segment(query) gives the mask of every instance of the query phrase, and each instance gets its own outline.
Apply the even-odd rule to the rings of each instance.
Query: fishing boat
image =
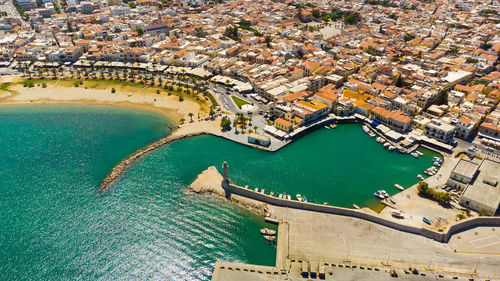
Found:
[[[401,185],[397,184],[394,184],[394,186],[398,189],[403,191],[404,189]]]
[[[418,174],[417,177],[418,179],[423,180],[424,180],[424,177],[422,175]]]
[[[267,235],[272,236],[276,234],[276,231],[271,229],[265,228],[261,229],[260,231],[262,235]]]
[[[386,198],[388,198],[390,195],[384,190],[380,190],[381,194]]]
[[[394,204],[396,204],[396,201],[391,197],[389,197],[390,202]]]
[[[384,195],[381,194],[380,191],[381,190],[377,191],[374,193],[374,196],[380,199],[385,199]]]
[[[302,201],[302,197],[301,194],[296,194],[296,197],[298,201]]]
[[[399,210],[391,210],[390,212],[393,217],[400,218],[404,218],[404,213]]]
[[[431,222],[428,218],[424,217],[423,216],[423,221],[427,224],[431,225]]]
[[[264,239],[269,242],[275,242],[276,240],[276,236],[268,235],[263,235]]]
[[[356,204],[351,205],[356,209],[360,209],[360,207]]]

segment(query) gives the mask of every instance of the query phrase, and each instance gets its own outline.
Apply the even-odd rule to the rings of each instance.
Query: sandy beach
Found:
[[[112,85],[107,89],[93,89],[81,87],[67,87],[67,81],[55,81],[47,79],[47,88],[37,87],[28,88],[18,84],[13,85],[6,91],[0,92],[0,105],[42,104],[72,104],[95,105],[102,105],[126,107],[149,110],[163,114],[179,123],[181,119],[190,120],[188,114],[193,113],[193,119],[197,119],[199,113],[202,118],[207,115],[206,109],[201,107],[199,103],[186,98],[182,103],[176,95],[168,95],[165,93],[158,95],[146,86],[138,89],[117,88],[115,93],[111,93]],[[15,82],[19,81],[19,77],[2,77],[1,82]]]

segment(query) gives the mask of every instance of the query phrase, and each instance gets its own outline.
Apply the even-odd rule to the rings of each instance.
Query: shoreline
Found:
[[[202,105],[189,98],[179,101],[178,95],[168,95],[164,92],[158,95],[151,92],[152,88],[146,85],[142,85],[138,84],[134,85],[137,89],[126,86],[121,89],[112,83],[106,84],[107,81],[85,80],[83,82],[100,84],[98,86],[106,89],[90,88],[86,88],[85,84],[79,87],[62,86],[60,82],[70,82],[65,80],[51,80],[47,79],[47,84],[46,88],[40,87],[27,88],[19,84],[20,77],[4,77],[0,83],[14,83],[4,90],[0,92],[0,106],[33,105],[81,105],[117,107],[144,110],[160,114],[174,122],[176,126],[181,123],[181,119],[190,120],[189,113],[192,113],[194,118],[199,114],[200,118],[206,117],[208,113]],[[111,88],[116,87],[116,92],[111,94]]]

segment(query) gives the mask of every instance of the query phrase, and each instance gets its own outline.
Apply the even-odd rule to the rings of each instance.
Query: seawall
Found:
[[[424,227],[419,227],[411,226],[392,221],[379,216],[352,209],[312,203],[278,198],[265,194],[263,194],[232,184],[228,181],[222,180],[222,186],[228,195],[235,194],[244,197],[276,206],[293,208],[311,211],[347,216],[353,217],[365,220],[395,229],[401,231],[419,235],[441,242],[447,242],[452,235],[459,232],[475,226],[500,226],[500,217],[477,217],[464,220],[452,225],[448,226],[446,230],[442,232],[435,231]]]

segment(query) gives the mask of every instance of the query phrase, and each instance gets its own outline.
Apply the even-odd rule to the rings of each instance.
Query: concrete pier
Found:
[[[373,214],[365,214],[361,211],[277,198],[230,184],[226,163],[226,179],[221,182],[222,186],[231,197],[236,196],[245,197],[266,203],[270,219],[279,223],[278,234],[276,264],[273,268],[265,267],[266,270],[258,270],[258,265],[253,272],[244,270],[248,265],[225,263],[217,263],[212,280],[216,281],[229,280],[306,280],[314,279],[335,280],[386,280],[395,276],[402,280],[462,280],[479,279],[496,280],[500,274],[500,236],[490,235],[500,231],[500,217],[484,217],[465,220],[450,226],[442,233],[429,229],[400,225]],[[308,279],[303,279],[303,269],[306,262],[308,270]],[[479,229],[481,233],[491,233],[482,237],[475,237]],[[488,247],[488,251],[480,250]],[[456,249],[463,250],[459,254]]]

